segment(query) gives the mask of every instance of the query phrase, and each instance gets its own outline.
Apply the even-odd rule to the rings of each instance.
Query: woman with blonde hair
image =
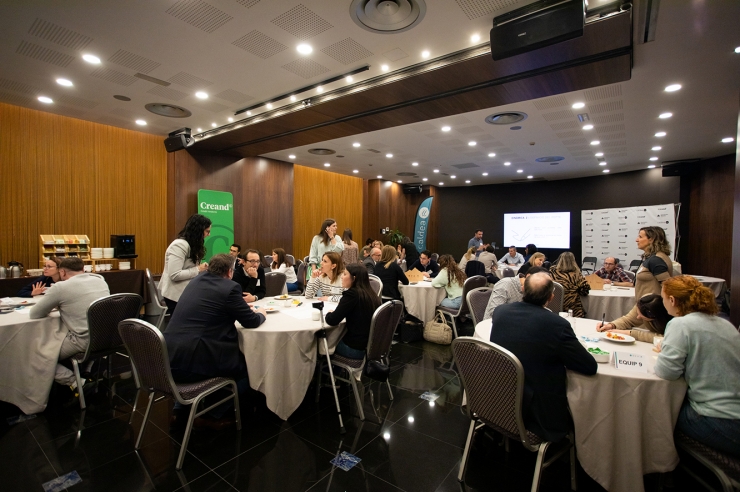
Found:
[[[382,255],[380,260],[374,267],[373,272],[381,281],[383,285],[382,296],[398,300],[402,299],[398,286],[398,282],[408,286],[409,282],[405,274],[397,262],[397,250],[391,245],[385,245],[382,249]]]
[[[380,249],[382,252],[382,249],[384,245],[382,241],[378,240],[374,240],[372,243],[372,247]]]
[[[574,317],[584,318],[585,314],[580,297],[582,295],[588,295],[590,288],[588,283],[583,276],[580,269],[577,264],[573,253],[569,252],[565,252],[560,255],[555,265],[551,267],[550,272],[552,279],[562,285],[564,291],[563,310],[566,311],[572,310]]]
[[[322,257],[320,267],[312,272],[311,277],[306,286],[305,297],[308,299],[318,298],[320,300],[328,300],[334,302],[339,302],[342,296],[343,288],[341,278],[345,268],[340,255],[336,252],[327,252]]]
[[[447,293],[447,297],[441,301],[440,306],[457,309],[461,306],[462,300],[463,285],[467,277],[464,272],[460,269],[451,255],[446,254],[439,257],[438,263],[440,270],[436,277],[432,280],[432,287],[437,288],[445,288]]]
[[[545,254],[538,252],[534,252],[529,258],[521,268],[519,269],[518,274],[520,276],[526,277],[527,272],[531,267],[536,266],[541,267],[545,260]]]
[[[283,248],[276,248],[272,250],[272,262],[270,266],[271,271],[286,274],[286,285],[288,292],[298,291],[298,279],[294,268]]]
[[[467,251],[463,256],[459,262],[458,267],[463,271],[465,271],[465,267],[468,261],[477,259],[476,258],[477,247],[470,247]]]
[[[718,311],[713,292],[691,276],[683,275],[665,280],[662,285],[661,294],[665,308],[674,318],[668,323],[654,370],[656,375],[664,379],[675,380],[683,376],[689,387],[676,424],[676,430],[718,451],[740,458],[740,353],[740,333],[731,323],[717,316]]]
[[[56,256],[51,256],[44,261],[43,274],[34,281],[22,288],[17,295],[19,297],[33,297],[39,295],[44,294],[48,288],[55,283],[60,281],[60,277],[58,268],[61,263],[61,258]]]

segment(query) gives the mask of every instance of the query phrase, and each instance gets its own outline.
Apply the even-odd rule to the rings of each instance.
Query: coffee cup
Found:
[[[293,302],[291,299],[289,299],[284,301],[284,306],[287,307],[291,307]]]
[[[611,290],[612,287],[611,284],[606,283],[604,284],[603,285],[603,290],[607,291]]]
[[[313,309],[312,312],[312,320],[317,321],[321,320],[320,319],[320,311]]]
[[[92,273],[92,265],[85,265],[84,268],[84,272],[90,273],[91,271]]]

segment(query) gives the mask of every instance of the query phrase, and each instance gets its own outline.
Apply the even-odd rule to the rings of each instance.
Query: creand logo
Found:
[[[210,204],[205,202],[201,202],[200,204],[200,208],[204,210],[219,210],[228,211],[232,209],[233,205],[234,204]]]
[[[584,242],[588,243],[592,243],[595,241],[593,240],[587,240]]]
[[[430,212],[428,207],[422,207],[419,211],[419,216],[420,218],[425,219],[429,217]]]
[[[629,229],[627,228],[620,228],[617,230],[621,231],[625,231]]]
[[[638,219],[645,218],[647,217],[644,215],[638,215],[637,217]]]

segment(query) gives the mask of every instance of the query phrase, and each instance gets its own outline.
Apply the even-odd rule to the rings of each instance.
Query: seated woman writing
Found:
[[[611,331],[632,336],[637,340],[652,343],[655,335],[663,335],[668,322],[673,318],[666,310],[660,295],[652,294],[646,294],[640,298],[636,305],[637,313],[637,320],[642,324],[635,325],[646,329],[631,329],[633,319],[627,315],[620,318],[610,323],[603,323],[599,322],[597,325],[597,331]]]
[[[325,322],[334,327],[346,318],[346,326],[347,330],[336,347],[335,354],[352,359],[360,359],[364,358],[369,338],[371,321],[375,311],[380,305],[380,299],[371,287],[367,270],[363,265],[353,264],[347,266],[341,276],[341,282],[344,292],[335,311],[327,313]]]
[[[321,300],[328,300],[334,302],[339,302],[342,296],[343,290],[341,276],[345,269],[340,254],[335,252],[327,252],[322,257],[319,268],[311,272],[311,277],[306,286],[305,295],[307,299],[317,298]]]
[[[49,259],[45,260],[43,270],[43,275],[39,277],[31,283],[20,290],[17,295],[19,297],[31,297],[43,294],[47,289],[49,287],[60,280],[58,268],[62,259],[52,255]]]

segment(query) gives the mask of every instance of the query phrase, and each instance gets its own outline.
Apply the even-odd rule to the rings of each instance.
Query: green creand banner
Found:
[[[206,255],[203,261],[208,261],[213,255],[221,253],[229,253],[230,247],[234,242],[234,228],[233,197],[232,193],[202,189],[198,191],[198,213],[210,219],[212,223],[210,236],[205,239]]]

